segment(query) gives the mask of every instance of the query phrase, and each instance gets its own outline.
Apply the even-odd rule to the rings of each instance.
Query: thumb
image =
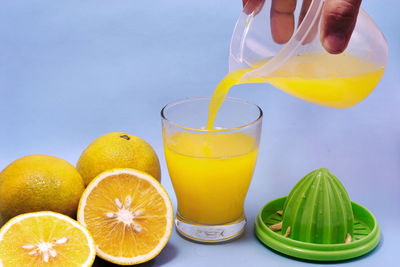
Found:
[[[324,47],[329,53],[336,54],[343,52],[346,48],[350,39],[352,33],[354,29],[361,2],[361,0],[326,0],[323,9],[322,13],[321,30],[321,41]]]

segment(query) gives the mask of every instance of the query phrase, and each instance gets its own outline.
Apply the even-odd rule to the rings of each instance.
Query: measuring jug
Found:
[[[312,0],[297,1],[292,18],[280,25],[274,17],[274,4],[279,0],[249,0],[243,11],[239,17],[233,33],[230,46],[229,69],[231,73],[236,71],[242,75],[238,83],[257,83],[266,82],[294,96],[313,103],[335,108],[347,108],[355,105],[367,97],[376,86],[384,73],[388,58],[388,45],[383,35],[377,26],[364,10],[360,8],[356,24],[351,38],[345,51],[337,55],[329,54],[323,47],[320,40],[321,13],[325,0]],[[284,28],[288,29],[286,33],[282,33]]]

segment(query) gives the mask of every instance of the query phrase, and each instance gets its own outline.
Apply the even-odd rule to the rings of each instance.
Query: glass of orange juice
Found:
[[[210,98],[204,97],[192,97],[168,104],[161,110],[164,148],[168,169],[177,199],[178,205],[175,221],[177,231],[186,238],[200,242],[211,243],[227,241],[240,236],[245,229],[246,221],[244,210],[244,202],[255,167],[259,146],[262,122],[262,111],[258,106],[241,99],[227,97],[219,110],[213,128],[206,130]]]

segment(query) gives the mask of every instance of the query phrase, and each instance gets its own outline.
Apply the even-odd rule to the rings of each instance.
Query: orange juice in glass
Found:
[[[229,240],[239,236],[245,228],[246,220],[243,209],[245,199],[251,180],[256,163],[261,131],[262,112],[259,107],[241,99],[227,98],[219,110],[213,129],[205,129],[207,120],[210,98],[199,98],[189,98],[169,104],[163,108],[162,113],[163,134],[165,155],[171,180],[174,188],[178,203],[178,209],[175,221],[178,232],[187,238],[202,242],[220,242]]]

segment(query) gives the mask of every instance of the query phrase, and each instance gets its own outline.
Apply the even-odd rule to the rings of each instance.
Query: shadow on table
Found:
[[[173,245],[169,243],[167,243],[167,244],[160,254],[152,260],[135,266],[140,267],[161,266],[168,263],[172,260],[177,256],[178,252],[177,248]],[[93,265],[93,267],[103,267],[120,266],[108,262],[98,257],[96,257],[96,259]]]

